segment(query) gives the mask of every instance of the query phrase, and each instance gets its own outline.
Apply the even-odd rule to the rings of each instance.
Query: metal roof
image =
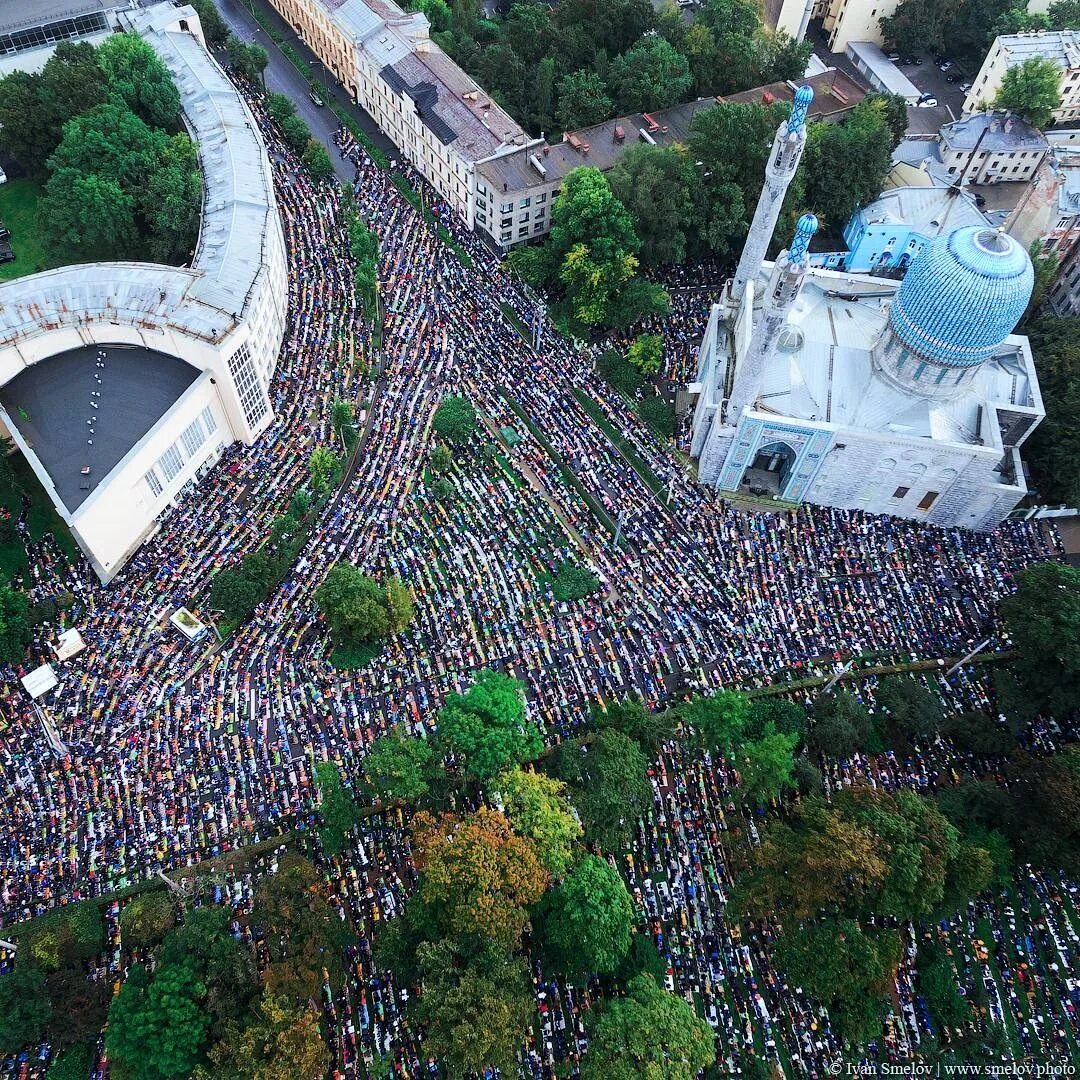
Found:
[[[985,226],[987,221],[971,196],[956,187],[914,186],[902,186],[885,190],[880,197],[859,212],[859,216],[865,225],[886,224],[907,225],[927,236],[936,236],[968,225]]]
[[[108,0],[0,0],[0,34],[9,34],[14,32],[92,13],[108,11],[121,6],[127,7],[126,2],[122,5]]]
[[[949,149],[973,150],[977,143],[981,152],[1045,151],[1048,145],[1045,136],[1037,129],[1021,118],[1005,112],[975,113],[941,127],[940,136]]]
[[[920,95],[920,91],[894,63],[889,60],[878,44],[868,41],[849,41],[846,48],[847,53],[857,63],[861,62],[878,82],[883,90],[911,100],[917,99]]]
[[[1075,29],[1065,29],[1000,36],[995,40],[1004,53],[1007,65],[1011,67],[1033,58],[1041,58],[1051,61],[1063,70],[1080,68],[1080,36]]]

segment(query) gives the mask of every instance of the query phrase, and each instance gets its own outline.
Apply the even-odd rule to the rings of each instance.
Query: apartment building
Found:
[[[655,112],[633,114],[565,134],[561,144],[541,143],[491,158],[477,166],[476,226],[487,234],[495,246],[505,251],[545,235],[550,226],[551,203],[567,173],[580,166],[592,166],[606,172],[615,166],[627,148],[643,143],[662,147],[686,142],[695,113],[723,102],[771,104],[780,101],[792,102],[798,85],[809,84],[815,92],[808,116],[809,121],[836,121],[864,99],[866,93],[853,80],[837,70],[831,69],[798,83],[780,82],[724,97],[708,97]]]
[[[900,0],[816,0],[812,16],[822,20],[824,29],[828,35],[828,46],[833,53],[845,53],[849,43],[854,41],[871,42],[880,45],[884,42],[879,19],[894,15]]]
[[[941,128],[938,142],[941,161],[946,173],[964,184],[991,184],[1032,180],[1047,156],[1048,144],[1042,133],[1022,119],[1002,111],[970,115]]]
[[[972,84],[964,103],[965,113],[988,108],[992,105],[1008,69],[1021,64],[1028,59],[1039,58],[1053,62],[1061,71],[1061,104],[1054,112],[1054,121],[1059,122],[1080,119],[1080,30],[1057,30],[1000,36],[996,38]]]
[[[390,0],[271,0],[274,6],[404,155],[471,228],[475,225],[475,169],[479,163],[541,142],[532,138],[430,39],[428,19],[420,12],[405,12]]]

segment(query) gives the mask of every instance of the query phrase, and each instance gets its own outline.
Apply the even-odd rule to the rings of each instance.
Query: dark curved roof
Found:
[[[200,374],[198,369],[173,356],[142,347],[112,346],[88,346],[50,356],[28,367],[0,389],[0,399],[11,420],[44,466],[68,512],[74,512],[125,456],[182,395]],[[99,352],[105,353],[103,369],[96,366]],[[88,442],[93,417],[93,446]],[[85,477],[81,469],[90,465],[91,473]]]

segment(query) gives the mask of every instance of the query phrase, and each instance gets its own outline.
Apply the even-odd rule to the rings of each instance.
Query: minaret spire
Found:
[[[773,234],[786,191],[795,173],[805,147],[807,114],[814,95],[811,86],[803,85],[796,92],[790,117],[778,128],[765,169],[765,181],[731,287],[731,300],[736,303],[741,301],[748,280],[756,275],[760,269]]]
[[[764,301],[764,310],[753,331],[745,356],[736,360],[735,378],[727,408],[726,421],[731,426],[738,425],[744,407],[753,405],[759,393],[762,374],[775,348],[779,335],[800,292],[808,264],[808,246],[818,227],[818,220],[813,214],[804,214],[798,221],[790,248],[780,254],[774,266]]]

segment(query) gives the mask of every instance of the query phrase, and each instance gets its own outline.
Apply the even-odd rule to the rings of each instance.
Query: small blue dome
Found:
[[[814,92],[812,87],[808,85],[801,85],[795,94],[793,102],[792,111],[787,122],[788,134],[800,131],[805,125],[809,108],[814,98]]]
[[[807,213],[801,216],[797,222],[793,239],[788,252],[788,257],[791,262],[799,262],[807,253],[809,245],[819,226],[818,219],[813,214]]]
[[[890,324],[896,337],[913,352],[935,364],[960,368],[974,366],[985,360],[1015,327],[1024,312],[1033,290],[1034,274],[1028,254],[1012,237],[984,226],[972,226],[958,230],[927,245],[914,260],[895,297],[890,311]]]

